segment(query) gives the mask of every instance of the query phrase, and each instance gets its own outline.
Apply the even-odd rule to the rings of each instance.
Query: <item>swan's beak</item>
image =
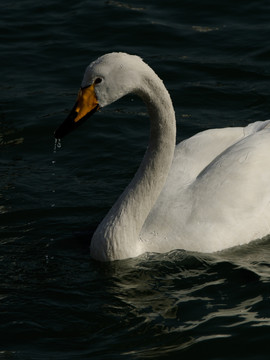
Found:
[[[99,109],[98,101],[95,93],[94,84],[85,88],[81,88],[79,91],[77,100],[74,106],[69,115],[66,119],[57,129],[54,134],[56,139],[62,139],[66,135],[77,128],[80,125]]]

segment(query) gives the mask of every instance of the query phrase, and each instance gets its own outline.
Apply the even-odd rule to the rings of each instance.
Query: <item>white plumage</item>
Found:
[[[152,69],[138,57],[122,53],[106,54],[88,66],[83,79],[82,88],[90,86],[99,78],[94,91],[101,108],[131,92],[140,96],[147,106],[151,124],[150,143],[144,158],[136,174],[131,182],[96,230],[91,243],[91,256],[96,259],[106,261],[134,257],[146,252],[167,252],[174,249],[181,249],[204,252],[212,252],[247,243],[270,233],[270,121],[256,122],[244,128],[235,128],[215,129],[202,132],[182,142],[175,147],[175,116],[170,97],[162,82]]]

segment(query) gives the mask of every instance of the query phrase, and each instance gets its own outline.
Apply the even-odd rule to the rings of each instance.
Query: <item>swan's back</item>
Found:
[[[153,251],[164,251],[169,248],[181,248],[194,251],[211,252],[248,242],[255,239],[260,238],[270,233],[270,121],[257,122],[244,128],[231,128],[208,130],[200,133],[181,143],[176,147],[174,160],[166,183],[155,205],[149,215],[142,230],[141,237],[149,245],[153,244]]]

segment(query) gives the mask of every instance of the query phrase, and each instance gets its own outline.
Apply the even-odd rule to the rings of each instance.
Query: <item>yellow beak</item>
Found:
[[[89,113],[98,106],[98,101],[95,93],[94,84],[90,86],[79,90],[77,101],[75,105],[75,111],[78,115],[74,118],[74,122],[77,122]]]
[[[95,92],[94,84],[85,88],[79,90],[78,96],[75,105],[66,119],[57,129],[54,134],[55,138],[60,139],[75,129],[92,115],[96,111],[99,109],[99,104]]]

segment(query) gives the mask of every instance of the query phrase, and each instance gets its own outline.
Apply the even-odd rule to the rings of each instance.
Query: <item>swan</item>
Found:
[[[91,257],[100,261],[111,261],[135,257],[146,252],[168,252],[175,249],[209,253],[244,244],[270,234],[270,120],[255,122],[245,127],[212,129],[201,132],[175,146],[176,134],[175,113],[170,96],[162,81],[156,74],[139,56],[122,53],[110,53],[100,57],[89,65],[86,69],[76,103],[68,117],[55,131],[55,138],[60,139],[76,128],[97,110],[110,104],[129,93],[139,95],[146,105],[150,119],[150,140],[146,153],[133,179],[96,229],[91,241],[90,250]]]

